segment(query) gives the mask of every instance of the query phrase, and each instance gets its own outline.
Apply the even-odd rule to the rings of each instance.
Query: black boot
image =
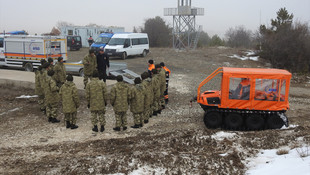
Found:
[[[159,114],[161,114],[161,110],[160,110],[156,112]]]
[[[120,131],[120,127],[117,127],[113,128],[113,130],[118,131]]]
[[[154,111],[153,114],[153,116],[157,116],[157,111]]]
[[[162,105],[162,109],[165,109],[165,105]]]
[[[94,128],[92,128],[92,131],[97,132],[98,132],[98,128],[97,125],[94,125]]]
[[[52,116],[51,118],[50,116],[48,119],[48,122],[52,122],[53,120]]]
[[[57,119],[55,119],[57,118],[52,118],[52,123],[59,123],[61,121]]]
[[[149,122],[148,120],[144,120],[144,122],[145,124]]]
[[[71,129],[77,129],[79,127],[77,125],[73,124],[71,125]]]
[[[140,127],[141,126],[136,124],[133,126],[131,126],[131,128],[135,128],[135,129]]]
[[[71,128],[71,125],[69,121],[66,121],[66,128]]]
[[[123,131],[127,130],[127,127],[123,127]]]
[[[104,125],[101,125],[100,132],[103,132],[105,130]]]
[[[143,124],[142,123],[138,126],[143,127]]]

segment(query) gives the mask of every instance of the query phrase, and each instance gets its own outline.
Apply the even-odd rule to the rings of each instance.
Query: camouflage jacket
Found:
[[[96,70],[97,66],[97,63],[96,56],[92,56],[89,54],[85,56],[83,60],[84,70],[84,74],[89,76],[92,75],[94,70]]]
[[[160,94],[161,96],[160,91],[160,87],[159,74],[154,74],[152,78],[153,91],[154,95],[154,101],[158,101],[160,98]]]
[[[55,65],[54,69],[55,73],[54,78],[57,83],[65,83],[66,81],[66,70],[64,64],[60,62],[59,62]]]
[[[144,112],[145,107],[145,103],[146,97],[145,99],[146,93],[144,86],[141,84],[136,84],[135,86],[131,88],[131,93],[130,108],[131,112],[135,114]]]
[[[86,84],[86,98],[89,105],[90,103],[90,110],[93,111],[105,111],[105,107],[107,103],[108,94],[107,93],[107,89],[105,83],[97,78],[92,78],[90,82]]]
[[[47,78],[46,84],[47,82],[46,87],[46,91],[45,95],[46,101],[47,104],[56,103],[60,102],[59,101],[59,96],[58,91],[59,89],[57,85],[56,84],[55,80],[53,79],[49,76]]]
[[[159,75],[160,79],[159,77],[160,83],[160,95],[163,96],[164,94],[165,89],[166,91],[166,73],[164,69],[162,68],[161,68],[158,75]]]
[[[72,113],[77,112],[77,108],[79,107],[80,103],[76,85],[72,82],[70,81],[66,81],[61,87],[59,93],[60,97],[62,101],[63,113]]]
[[[146,92],[145,101],[145,108],[147,108],[151,107],[151,106],[153,103],[154,99],[154,95],[152,83],[152,79],[150,78],[146,78],[148,79],[143,80],[141,84],[144,86]]]
[[[47,84],[48,86],[47,81],[48,74],[47,76],[47,70],[46,69],[42,69],[41,72],[41,76],[39,77],[40,83],[42,89],[44,94],[46,94],[47,88]]]
[[[111,91],[110,100],[112,105],[115,112],[125,112],[128,110],[128,106],[130,98],[130,90],[128,85],[123,82],[118,82],[112,87]]]
[[[35,73],[35,94],[39,95],[40,96],[44,95],[44,93],[43,89],[41,85],[41,73],[42,75],[41,71],[37,70]]]

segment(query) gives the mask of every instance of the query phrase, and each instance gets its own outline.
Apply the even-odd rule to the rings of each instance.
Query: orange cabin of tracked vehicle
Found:
[[[291,75],[291,73],[285,70],[277,69],[246,68],[239,68],[221,67],[216,70],[203,81],[199,84],[198,91],[197,102],[204,108],[215,107],[225,109],[256,110],[273,111],[284,111],[288,110],[289,106],[288,98]],[[222,74],[221,86],[221,90],[206,91],[202,93],[200,91],[201,87],[203,86],[218,74]]]

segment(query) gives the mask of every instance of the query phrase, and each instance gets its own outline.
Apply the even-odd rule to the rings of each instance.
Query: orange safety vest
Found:
[[[149,64],[148,69],[149,71],[153,71],[151,70],[155,69],[155,65],[153,64]]]
[[[169,73],[170,76],[171,71],[165,66],[162,68],[167,72]]]
[[[248,80],[244,80],[240,82],[241,87],[240,94],[239,95],[241,99],[243,93],[245,93],[243,91],[245,90],[243,89],[250,86],[250,81]]]

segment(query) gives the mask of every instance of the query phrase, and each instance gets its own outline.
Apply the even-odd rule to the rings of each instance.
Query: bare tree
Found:
[[[67,22],[63,21],[58,21],[56,24],[56,26],[59,30],[61,27],[68,26],[74,26],[74,24],[72,23]]]
[[[231,47],[243,47],[248,48],[252,46],[252,33],[250,30],[246,30],[243,26],[239,26],[234,28],[231,28],[227,31],[225,35],[227,39],[227,45]]]

